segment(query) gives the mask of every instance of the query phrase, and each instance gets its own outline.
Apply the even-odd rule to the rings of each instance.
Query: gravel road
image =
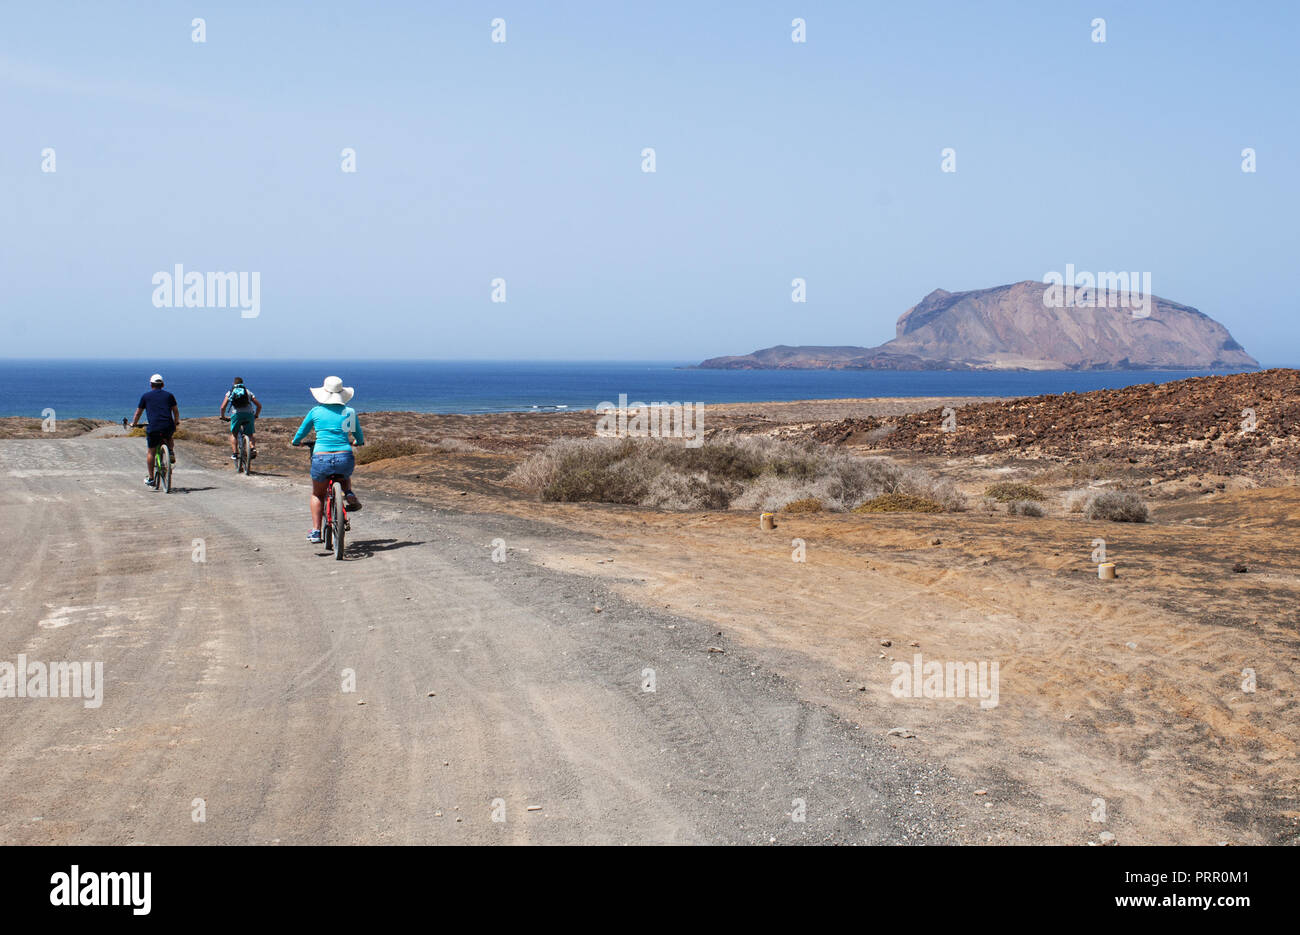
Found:
[[[287,843],[951,843],[962,836],[948,808],[956,786],[943,770],[917,763],[797,696],[792,686],[706,624],[664,615],[616,599],[595,579],[548,570],[520,545],[575,534],[557,526],[498,516],[437,512],[403,500],[370,497],[356,520],[343,563],[307,543],[306,477],[253,476],[192,466],[183,442],[171,496],[145,489],[141,438],[0,441],[0,472],[8,487],[0,512],[8,553],[0,571],[0,662],[103,662],[103,703],[94,709],[78,698],[0,697],[0,843]],[[495,538],[507,543],[506,562],[491,561]],[[655,691],[642,690],[652,669]]]

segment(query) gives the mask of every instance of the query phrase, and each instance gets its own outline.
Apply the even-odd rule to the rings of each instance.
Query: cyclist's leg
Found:
[[[150,480],[154,479],[155,471],[155,458],[159,444],[163,441],[163,437],[159,434],[146,430],[147,466],[147,476]]]
[[[236,431],[238,424],[238,414],[232,413],[230,417],[229,430],[231,446],[231,452],[232,456],[237,455],[237,438]]]
[[[319,480],[313,479],[310,505],[313,527],[314,530],[320,527],[324,506],[324,499],[327,495],[328,479]]]
[[[176,461],[176,453],[173,435],[170,433],[165,436],[165,443],[167,446],[169,453],[169,460],[173,465]]]
[[[340,468],[340,473],[342,477],[341,483],[347,502],[348,509],[358,512],[361,508],[361,504],[352,488],[351,474],[355,464],[354,455],[349,451],[344,463]]]

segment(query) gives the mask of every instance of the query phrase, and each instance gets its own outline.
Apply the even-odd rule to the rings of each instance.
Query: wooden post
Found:
[[[775,519],[775,513],[765,512],[760,514],[760,529],[764,531],[774,530],[776,528]]]
[[[1114,580],[1116,577],[1116,563],[1112,562],[1106,562],[1098,564],[1098,576],[1100,580]]]

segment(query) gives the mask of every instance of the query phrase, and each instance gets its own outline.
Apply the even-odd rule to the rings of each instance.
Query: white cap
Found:
[[[160,384],[164,383],[163,377],[160,374],[156,373],[150,377],[150,384],[156,383]]]

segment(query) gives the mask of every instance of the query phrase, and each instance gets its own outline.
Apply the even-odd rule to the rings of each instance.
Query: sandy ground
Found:
[[[956,459],[901,455],[978,492],[997,479],[1033,480],[1052,495],[1044,519],[985,513],[779,516],[776,531],[760,532],[756,516],[734,512],[677,514],[603,505],[539,503],[502,483],[513,464],[558,434],[591,434],[591,414],[495,416],[364,415],[370,444],[415,440],[422,450],[358,468],[358,489],[401,496],[482,528],[500,523],[507,552],[509,563],[597,585],[632,607],[705,626],[709,644],[746,653],[756,671],[777,675],[797,699],[882,742],[920,771],[938,770],[962,789],[949,804],[964,841],[1086,844],[1108,830],[1121,843],[1293,843],[1300,828],[1296,664],[1300,659],[1296,526],[1300,523],[1300,489],[1260,487],[1245,477],[1150,478],[1151,524],[1093,523],[1066,512],[1059,497],[1082,482],[1065,466],[982,456]],[[784,432],[833,419],[928,409],[951,401],[913,400],[710,406],[708,426]],[[977,698],[896,697],[893,664],[927,661],[999,664],[997,705],[981,707]],[[285,449],[289,423],[267,420],[258,467],[288,478],[302,476],[304,455]],[[1103,538],[1121,576],[1114,582],[1097,581],[1094,539]],[[182,443],[216,471],[231,471],[216,445]],[[220,442],[216,421],[202,433]],[[916,736],[885,736],[897,726]]]
[[[101,661],[103,704],[88,708],[80,698],[0,697],[0,844],[257,843],[936,843],[968,840],[974,823],[988,824],[971,791],[940,767],[903,757],[889,742],[806,700],[754,653],[706,623],[622,600],[599,576],[541,566],[516,547],[494,563],[492,540],[547,542],[584,538],[563,526],[494,515],[456,514],[369,490],[342,563],[302,540],[308,524],[301,472],[269,470],[249,478],[236,476],[215,446],[182,442],[172,495],[144,488],[140,439],[89,437],[0,442],[0,470],[7,488],[0,515],[11,549],[0,576],[0,661]]]

